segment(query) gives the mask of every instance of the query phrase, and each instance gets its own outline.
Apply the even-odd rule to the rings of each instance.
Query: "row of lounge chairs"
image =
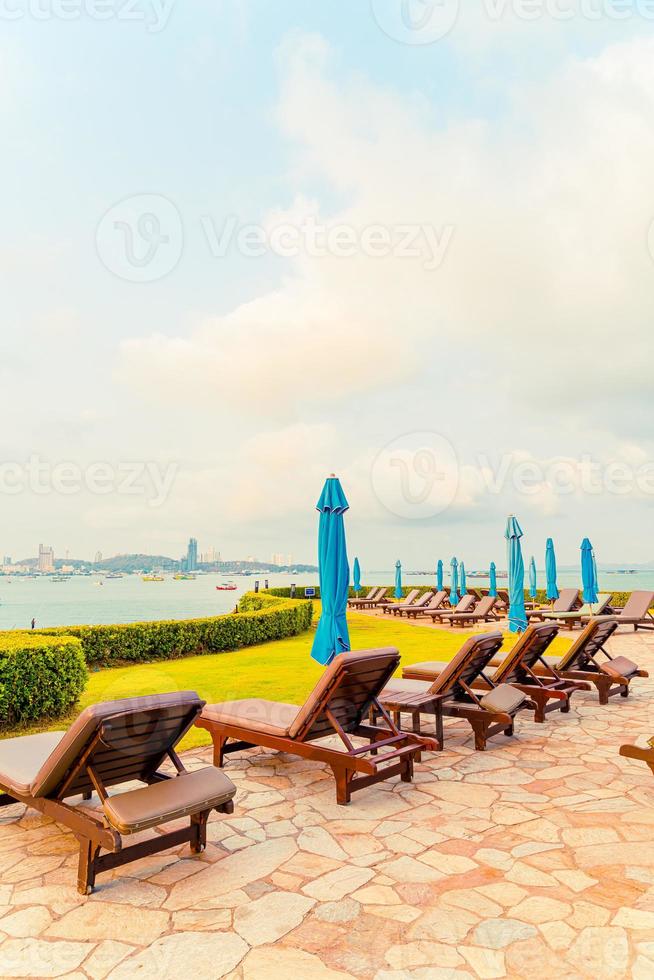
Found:
[[[431,618],[432,622],[448,623],[452,626],[466,626],[500,619],[500,614],[508,611],[509,597],[505,590],[498,590],[498,597],[490,597],[484,589],[480,594],[470,593],[462,597],[454,609],[449,603],[449,590],[427,591],[421,595],[418,589],[411,590],[403,602],[392,602],[387,598],[388,588],[370,589],[366,598],[349,600],[351,607],[357,609],[370,609],[381,608],[384,614],[410,618]],[[596,604],[583,604],[577,588],[562,589],[558,599],[549,606],[536,607],[526,611],[528,622],[553,621],[570,629],[586,626],[591,619],[609,621],[618,618],[621,625],[632,625],[635,629],[654,629],[654,618],[650,612],[654,602],[654,592],[641,590],[632,592],[625,606],[621,608],[611,606],[612,596],[608,594],[601,594]]]
[[[605,645],[619,624],[617,619],[591,620],[567,653],[556,659],[545,654],[560,628],[554,623],[533,623],[505,656],[501,652],[503,637],[499,630],[470,637],[450,663],[428,662],[406,666],[400,679],[393,676],[400,665],[400,653],[394,648],[346,653],[334,659],[303,706],[253,699],[208,705],[192,691],[111,702],[85,709],[67,732],[48,732],[0,741],[0,807],[21,802],[67,826],[79,840],[78,890],[88,895],[98,873],[185,842],[197,853],[206,846],[206,823],[212,810],[232,813],[235,787],[221,769],[227,754],[260,745],[327,764],[334,773],[337,803],[349,804],[352,793],[394,776],[410,782],[415,761],[427,750],[442,750],[445,738],[444,717],[464,719],[473,730],[476,750],[484,750],[488,739],[498,733],[512,736],[517,713],[529,709],[541,724],[551,710],[569,711],[572,694],[595,687],[603,705],[616,693],[626,698],[632,678],[648,674],[625,657],[612,657]],[[214,766],[187,772],[176,752],[176,745],[193,724],[209,731],[214,745]],[[188,823],[125,847],[122,839],[182,819]],[[420,727],[423,715],[434,719],[434,735],[425,734]],[[144,784],[109,796],[109,788],[134,781]],[[86,804],[95,790],[102,808],[99,813]],[[401,714],[410,715],[412,731],[402,730]],[[168,761],[175,773],[161,769]]]

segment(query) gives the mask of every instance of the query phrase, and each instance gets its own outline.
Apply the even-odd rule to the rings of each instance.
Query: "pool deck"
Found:
[[[600,708],[594,693],[576,694],[570,715],[553,714],[540,726],[520,714],[514,739],[494,738],[485,753],[474,753],[466,723],[449,720],[445,752],[423,756],[412,785],[391,781],[355,794],[349,808],[335,805],[332,776],[316,763],[257,750],[229,758],[225,769],[238,787],[234,816],[211,815],[207,852],[192,858],[185,847],[150,857],[98,878],[97,891],[87,899],[76,893],[77,841],[44,816],[18,805],[0,810],[0,976],[90,978],[195,978],[334,980],[351,977],[381,980],[479,978],[648,978],[654,977],[654,777],[645,765],[618,757],[619,744],[654,733],[654,633],[622,633],[614,637],[610,647],[651,671],[651,679],[635,678],[630,696]],[[184,763],[191,769],[211,762],[210,750],[186,752]]]

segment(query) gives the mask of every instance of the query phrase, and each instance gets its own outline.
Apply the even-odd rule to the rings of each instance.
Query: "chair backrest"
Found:
[[[381,691],[399,665],[401,657],[397,648],[390,647],[339,654],[330,664],[294,720],[289,731],[289,736],[304,742],[335,734],[335,729],[326,713],[330,712],[346,734],[355,730],[366,716],[373,700]]]
[[[383,587],[379,589],[377,594],[374,598],[374,602],[379,602],[386,597],[387,593],[388,593],[389,589],[388,587]]]
[[[497,600],[495,597],[487,596],[483,596],[475,607],[474,611],[475,615],[484,616],[488,615],[492,610],[496,604]]]
[[[654,604],[654,592],[644,591],[641,590],[632,592],[624,608],[618,615],[628,618],[639,619],[645,618],[649,610]]]
[[[525,683],[533,680],[524,667],[533,668],[536,663],[543,655],[559,632],[559,626],[550,622],[535,624],[531,624],[519,638],[495,672],[493,676],[494,683]]]
[[[429,591],[422,594],[413,604],[414,608],[421,608],[427,606],[430,602],[434,596],[434,592]]]
[[[552,611],[557,612],[568,612],[574,609],[579,600],[579,590],[574,588],[566,588],[561,590],[559,597],[553,604]]]
[[[409,605],[413,603],[417,598],[419,594],[419,589],[412,589],[402,601],[402,604]]]
[[[556,667],[557,670],[582,669],[591,661],[619,626],[619,619],[601,620],[600,621],[591,619],[569,650],[561,659]]]
[[[467,594],[461,598],[454,611],[457,612],[468,612],[474,608],[477,601],[477,597],[471,594]]]
[[[503,634],[499,631],[494,631],[486,634],[480,634],[467,640],[459,651],[434,681],[429,689],[429,693],[449,697],[455,700],[468,700],[469,697],[462,686],[461,681],[471,687],[474,682],[483,672],[489,662],[501,647],[503,642]]]
[[[384,591],[382,587],[374,587],[371,591],[365,598],[366,601],[375,601]]]
[[[195,692],[187,691],[126,699],[89,706],[81,713],[38,772],[31,786],[32,796],[64,798],[95,789],[82,762],[91,766],[106,787],[149,776],[157,770],[167,755],[193,724],[205,703]]]
[[[612,599],[612,594],[605,594],[599,594],[597,603],[584,603],[577,612],[587,615],[594,616],[601,615],[610,603]]]
[[[498,598],[500,602],[508,607],[510,604],[510,597],[508,591],[503,589],[497,589],[498,594]]]
[[[373,598],[378,591],[379,591],[378,587],[373,587],[368,590],[367,596],[361,598],[369,599]]]
[[[426,607],[428,609],[437,609],[444,603],[448,596],[448,593],[444,590],[436,592],[431,598],[428,603]]]

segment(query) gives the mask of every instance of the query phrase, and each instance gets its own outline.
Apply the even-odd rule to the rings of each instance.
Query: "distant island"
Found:
[[[182,571],[183,561],[162,555],[130,554],[123,554],[104,559],[96,563],[72,558],[54,560],[55,571],[70,569],[77,573],[88,574],[95,572],[148,573],[156,571],[173,572]],[[218,561],[211,563],[198,562],[197,571],[231,574],[282,573],[316,573],[319,567],[309,564],[277,565],[264,561],[253,562],[242,560]],[[36,569],[38,562],[37,558],[27,558],[15,563],[19,566]]]

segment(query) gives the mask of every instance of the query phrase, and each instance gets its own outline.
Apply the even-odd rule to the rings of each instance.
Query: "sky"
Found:
[[[40,541],[81,559],[130,551],[180,555],[190,534],[230,559],[290,552],[298,562],[316,560],[317,498],[326,475],[337,473],[349,500],[348,547],[369,568],[431,568],[437,558],[464,557],[469,569],[503,561],[505,517],[517,514],[528,551],[539,556],[552,535],[561,563],[576,562],[581,537],[590,536],[600,562],[637,563],[653,560],[654,446],[651,423],[654,290],[654,4],[647,0],[482,0],[464,5],[456,0],[276,0],[0,0],[0,195],[0,375],[5,413],[0,438],[1,553],[19,558],[35,554]]]

